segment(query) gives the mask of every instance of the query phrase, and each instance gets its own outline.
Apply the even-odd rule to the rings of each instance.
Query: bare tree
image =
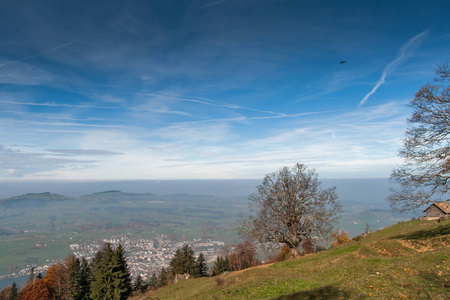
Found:
[[[415,97],[408,105],[415,110],[408,120],[409,125],[406,132],[404,142],[399,154],[405,161],[404,165],[394,169],[391,175],[391,180],[399,185],[392,189],[389,199],[392,209],[403,211],[414,209],[437,200],[440,195],[448,193],[449,189],[448,180],[450,175],[450,71],[447,64],[437,68],[437,75],[434,80],[436,84],[426,84],[416,93]]]
[[[257,186],[257,192],[249,196],[249,208],[256,213],[244,219],[240,232],[244,237],[262,242],[269,242],[284,243],[289,247],[292,257],[299,256],[298,247],[305,238],[317,235],[322,235],[330,233],[341,211],[341,207],[337,200],[335,188],[322,189],[314,169],[308,169],[304,164],[296,164],[293,168],[283,167],[277,172],[271,173],[266,175],[261,185]]]

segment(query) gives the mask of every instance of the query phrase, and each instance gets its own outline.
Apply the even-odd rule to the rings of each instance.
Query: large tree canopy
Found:
[[[408,126],[405,136],[404,142],[399,154],[405,161],[404,165],[394,169],[391,175],[391,179],[398,184],[397,188],[393,188],[389,199],[392,208],[403,211],[417,208],[425,204],[438,200],[439,196],[448,193],[449,189],[448,180],[450,176],[450,71],[446,65],[437,68],[435,84],[426,84],[418,91],[409,105],[414,109],[412,116],[408,120]]]
[[[313,169],[308,169],[304,164],[296,164],[293,168],[283,167],[277,172],[267,174],[255,193],[249,196],[249,206],[256,214],[243,220],[241,232],[245,237],[263,242],[270,242],[283,243],[289,246],[292,256],[298,256],[297,248],[306,237],[318,236],[330,233],[338,218],[341,207],[337,200],[335,188],[322,189],[318,180],[318,176]]]

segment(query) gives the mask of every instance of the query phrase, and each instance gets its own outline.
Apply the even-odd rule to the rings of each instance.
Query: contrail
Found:
[[[0,67],[13,64],[24,61],[41,56],[47,53],[52,52],[63,47],[69,46],[69,45],[77,43],[83,40],[79,39],[68,43],[62,44],[60,45],[45,51],[34,55],[17,60],[8,62],[6,63],[0,64]]]
[[[203,6],[202,8],[205,8],[213,6],[221,3],[227,1],[225,0],[219,0],[217,1],[211,2]]]
[[[195,98],[186,97],[168,96],[160,94],[148,93],[138,93],[140,94],[150,96],[154,96],[158,97],[171,99],[177,101],[181,101],[197,103],[205,105],[235,109],[247,110],[257,112],[265,113],[273,115],[281,116],[285,116],[285,114],[283,113],[277,113],[277,112],[261,110],[242,106],[223,102],[216,101],[206,98],[199,97]]]
[[[425,36],[428,32],[428,30],[426,30],[410,39],[400,50],[398,56],[385,67],[382,73],[380,78],[370,92],[362,99],[358,105],[359,106],[363,105],[367,101],[371,95],[375,93],[380,86],[385,83],[385,80],[388,74],[395,70],[395,68],[409,56],[409,50],[417,47],[422,41]]]

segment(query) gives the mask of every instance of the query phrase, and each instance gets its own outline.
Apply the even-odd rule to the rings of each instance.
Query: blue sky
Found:
[[[450,59],[450,3],[446,1],[288,1],[281,0],[143,1],[7,1],[0,2],[0,180],[50,180],[202,179],[259,178],[285,165],[291,166],[299,162],[316,169],[322,178],[347,178],[388,177],[393,167],[401,162],[397,155],[406,127],[406,121],[411,112],[406,105],[423,84],[432,81],[436,67]]]

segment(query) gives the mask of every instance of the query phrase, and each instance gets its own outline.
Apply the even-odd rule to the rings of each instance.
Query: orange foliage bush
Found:
[[[11,290],[10,286],[5,287],[1,292],[0,295],[0,300],[9,300],[10,298],[10,290]]]
[[[67,265],[63,262],[59,262],[54,264],[48,269],[46,274],[43,279],[43,280],[47,285],[51,293],[55,299],[65,299],[69,297],[69,274]]]
[[[228,256],[229,258],[230,264],[233,270],[240,270],[260,264],[260,262],[256,260],[256,250],[253,244],[247,241],[244,242],[239,244],[237,244],[233,252]]]
[[[290,258],[291,257],[289,245],[284,244],[278,253],[275,257],[272,256],[268,259],[267,263],[270,263],[283,261]]]
[[[303,251],[303,255],[304,254],[314,253],[315,252],[315,248],[313,240],[310,238],[306,238],[306,240],[302,243],[301,247]]]
[[[339,246],[341,244],[346,242],[350,240],[349,236],[348,235],[345,231],[341,230],[342,231],[337,231],[332,233],[332,246],[335,247]]]
[[[22,291],[20,294],[19,299],[22,300],[52,300],[53,298],[47,285],[43,280],[36,280],[31,284],[27,285]]]

